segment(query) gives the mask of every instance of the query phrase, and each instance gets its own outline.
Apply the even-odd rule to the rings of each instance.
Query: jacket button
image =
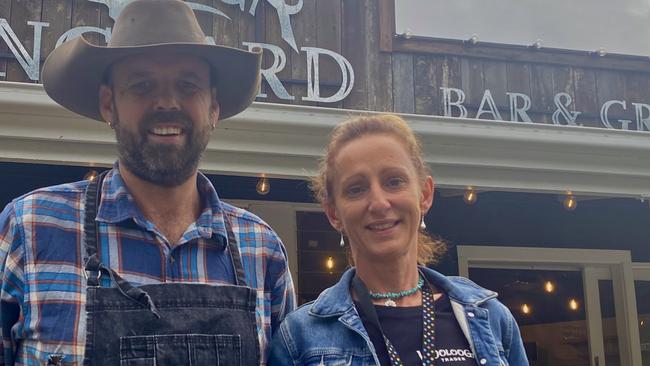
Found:
[[[483,359],[479,359],[481,360],[479,361],[481,365],[485,365],[487,364],[487,360],[485,358],[481,358]]]
[[[471,318],[475,317],[475,314],[472,312],[468,312],[467,315]]]

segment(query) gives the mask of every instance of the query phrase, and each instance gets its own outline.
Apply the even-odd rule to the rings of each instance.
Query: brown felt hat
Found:
[[[261,51],[251,52],[229,47],[212,45],[207,41],[192,9],[181,0],[135,0],[124,8],[115,23],[112,35],[106,47],[93,46],[81,37],[66,42],[50,53],[43,66],[42,79],[45,90],[50,97],[65,108],[82,115],[103,122],[99,109],[99,90],[108,69],[115,62],[129,56],[160,52],[176,53],[194,55],[204,59],[212,67],[220,108],[220,119],[224,119],[240,113],[250,105],[258,93],[260,80]]]

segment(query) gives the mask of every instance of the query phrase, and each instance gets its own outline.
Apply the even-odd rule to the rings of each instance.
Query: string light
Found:
[[[569,308],[574,311],[577,311],[579,308],[579,303],[574,299],[570,299],[569,304]]]
[[[89,170],[84,176],[84,180],[88,180],[92,181],[97,178],[97,176],[100,174],[95,170]]]
[[[477,200],[477,194],[473,187],[472,188],[471,186],[466,188],[465,193],[464,191],[463,199],[466,204],[474,204]]]
[[[256,186],[256,190],[258,194],[263,195],[267,195],[270,191],[270,183],[268,179],[265,175],[262,175]]]
[[[335,263],[333,257],[329,256],[326,261],[325,265],[329,272],[332,273],[333,268],[334,270]]]
[[[553,282],[549,281],[546,281],[544,287],[545,291],[549,293],[550,293],[554,292],[555,288]]]
[[[522,313],[528,315],[530,314],[531,310],[529,305],[527,304],[523,304],[521,308]]]
[[[563,202],[563,205],[566,210],[571,211],[575,210],[577,206],[577,201],[575,197],[573,195],[571,191],[567,192],[566,197]]]

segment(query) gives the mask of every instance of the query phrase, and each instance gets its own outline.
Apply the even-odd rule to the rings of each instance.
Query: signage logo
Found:
[[[609,129],[650,131],[650,105],[642,103],[633,103],[628,107],[628,103],[624,100],[610,100],[603,103],[600,109],[600,120],[604,127]],[[465,104],[466,94],[462,89],[455,88],[441,87],[443,108],[443,116],[450,117],[470,118]],[[556,125],[583,126],[577,122],[580,112],[569,109],[573,103],[571,95],[561,91],[554,96],[555,111],[552,115],[552,122]],[[532,105],[530,97],[526,94],[506,92],[509,106],[509,121],[533,123],[528,113]],[[484,116],[488,116],[492,119],[504,121],[490,90],[485,89],[479,107],[474,118],[479,119]],[[615,121],[610,118],[610,111],[613,107],[625,112],[628,108],[634,109],[635,115],[635,120],[619,119]]]
[[[261,0],[267,2],[276,12],[281,28],[281,37],[291,48],[295,53],[304,53],[307,66],[307,95],[302,100],[314,102],[333,103],[345,99],[351,91],[354,85],[354,71],[349,61],[341,55],[333,51],[315,47],[298,47],[291,23],[291,17],[301,11],[303,6],[303,0],[299,0],[295,5],[289,5],[283,0]],[[43,28],[49,27],[49,22],[29,21],[26,23],[34,28],[34,47],[31,56],[10,26],[6,19],[0,18],[0,35],[29,78],[34,81],[38,81],[40,77],[41,39]],[[241,44],[251,50],[258,47],[274,56],[272,66],[261,70],[262,76],[266,81],[275,95],[281,99],[288,100],[294,100],[295,96],[291,96],[277,75],[286,65],[286,55],[282,48],[276,45],[257,42],[245,42]],[[334,94],[327,96],[321,95],[320,70],[319,64],[321,57],[330,57],[340,69],[341,75],[341,83]],[[62,34],[58,39],[56,47],[68,40],[87,33],[99,33],[107,43],[110,39],[112,28],[102,28],[91,26],[80,26],[71,29]],[[88,1],[105,5],[109,11],[109,17],[115,20],[126,5],[134,0],[88,0]],[[196,12],[204,12],[231,20],[226,14],[216,8],[206,5],[187,1],[187,4]],[[221,0],[221,2],[230,5],[238,5],[242,12],[246,12],[246,0]],[[249,15],[254,16],[260,0],[253,0],[248,10]],[[266,98],[267,94],[259,92],[258,98]],[[214,44],[214,37],[207,37],[208,41]],[[5,73],[0,73],[0,77],[6,77]]]

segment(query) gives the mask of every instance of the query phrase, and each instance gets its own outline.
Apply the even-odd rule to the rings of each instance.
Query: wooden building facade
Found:
[[[498,290],[521,324],[532,365],[650,365],[650,105],[650,58],[420,37],[395,33],[395,0],[198,0],[190,1],[206,34],[218,44],[245,49],[260,44],[264,50],[263,83],[256,103],[243,114],[219,123],[200,167],[213,178],[222,197],[258,213],[277,230],[289,250],[290,264],[303,302],[314,298],[326,285],[334,282],[346,266],[345,254],[338,246],[338,239],[309,195],[305,180],[314,174],[329,130],[344,118],[364,113],[389,112],[402,114],[422,139],[424,152],[440,191],[428,220],[430,229],[454,245],[438,268],[446,272],[462,274]],[[129,0],[1,0],[0,13],[0,174],[9,182],[0,187],[0,204],[40,184],[63,182],[81,170],[110,167],[116,158],[114,137],[110,128],[65,111],[46,96],[39,82],[41,64],[58,43],[81,33],[94,44],[105,45],[115,17]],[[270,177],[271,193],[261,197],[253,188],[260,176]],[[549,282],[557,287],[555,303],[547,299],[542,286]],[[568,196],[577,198],[578,208],[569,212],[561,206]],[[480,197],[473,206],[462,201],[470,187]],[[579,304],[577,310],[565,307],[569,298]],[[549,333],[565,335],[550,340]],[[575,284],[561,289],[562,282]]]

